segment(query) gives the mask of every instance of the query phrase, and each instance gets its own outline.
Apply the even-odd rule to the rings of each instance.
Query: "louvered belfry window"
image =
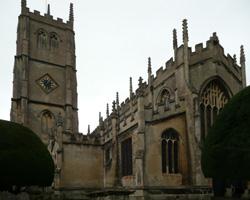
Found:
[[[121,143],[121,158],[122,172],[122,176],[125,176],[132,175],[132,170],[133,172],[132,167],[132,140],[133,139],[129,138],[125,140]]]

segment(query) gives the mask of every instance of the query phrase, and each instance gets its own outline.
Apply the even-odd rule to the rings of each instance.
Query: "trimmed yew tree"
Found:
[[[231,183],[235,181],[245,181],[250,180],[250,111],[250,87],[247,87],[238,93],[229,101],[221,112],[218,116],[215,122],[209,131],[204,143],[202,151],[202,155],[201,162],[203,172],[205,177],[209,177],[215,180],[219,180]]]
[[[29,129],[19,124],[7,121],[0,120],[0,190],[12,190],[14,185],[14,188],[19,188],[25,186],[40,186],[42,187],[49,186],[52,184],[54,176],[54,165],[53,160],[45,145],[42,142],[36,134]]]

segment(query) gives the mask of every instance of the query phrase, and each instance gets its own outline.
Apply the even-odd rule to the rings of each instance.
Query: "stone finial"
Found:
[[[21,6],[22,8],[26,8],[27,6],[27,1],[26,0],[22,0],[21,2]]]
[[[210,40],[212,40],[214,44],[218,44],[219,43],[219,39],[216,32],[213,32],[213,34],[211,38],[210,36]]]
[[[235,53],[233,56],[233,61],[234,65],[237,65],[237,58]]]
[[[116,92],[116,101],[117,109],[119,106],[119,94],[120,93]]]
[[[47,15],[50,15],[50,4],[48,4],[47,9]]]
[[[139,77],[139,81],[138,79],[139,82],[138,87],[139,85],[139,89],[142,85],[143,81],[142,77]]]
[[[73,23],[74,19],[74,12],[73,7],[73,3],[70,3],[70,8],[69,17],[69,21]]]
[[[139,82],[138,87],[139,85],[138,92],[138,96],[142,97],[144,93],[143,82],[143,81],[142,77],[139,78]]]
[[[184,19],[183,22],[182,26],[183,25],[182,29],[183,27],[183,43],[187,43],[189,39],[188,38],[188,28],[187,19]]]
[[[132,84],[132,77],[130,77],[130,85],[129,89],[130,93],[130,98],[132,98],[133,89]]]
[[[27,1],[26,0],[22,0],[21,3],[21,12],[23,15],[26,11],[27,5]]]
[[[87,135],[88,134],[89,136],[90,132],[90,125],[88,125]]]
[[[99,112],[99,122],[103,121],[102,120],[101,112]]]
[[[106,114],[108,119],[109,115],[109,104],[107,103]]]
[[[173,29],[173,48],[174,50],[177,49],[178,45],[177,37],[177,33],[176,29]]]
[[[240,65],[245,64],[245,58],[244,47],[242,44],[240,47],[240,64],[242,64]]]
[[[112,103],[112,112],[115,113],[116,111],[116,102],[114,100]]]
[[[242,79],[242,84],[243,88],[246,87],[246,76],[245,57],[244,49],[243,45],[241,45],[240,50],[240,63],[241,67]]]
[[[152,73],[151,60],[150,56],[149,58],[148,56],[148,72],[151,76]]]

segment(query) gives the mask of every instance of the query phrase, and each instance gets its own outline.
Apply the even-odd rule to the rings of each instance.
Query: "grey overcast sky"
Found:
[[[243,44],[245,48],[247,71],[247,81],[249,85],[250,77],[250,41],[250,0],[127,0],[47,0],[51,5],[51,13],[55,18],[59,17],[68,20],[69,2],[74,2],[77,64],[79,115],[80,132],[86,134],[88,123],[94,129],[98,123],[98,114],[100,110],[103,116],[106,116],[106,103],[111,103],[115,98],[116,91],[120,92],[120,102],[124,101],[129,95],[129,77],[133,77],[133,88],[137,88],[138,79],[141,75],[145,80],[147,76],[147,57],[151,56],[153,73],[173,55],[172,46],[172,29],[176,27],[178,34],[178,44],[182,44],[182,19],[187,18],[189,30],[189,44],[192,48],[196,44],[201,42],[205,43],[213,32],[217,32],[220,42],[225,49],[225,53],[236,54],[239,62],[239,55],[240,45]],[[1,93],[0,104],[0,118],[9,120],[12,91],[12,74],[14,61],[17,21],[20,10],[21,0],[7,0],[1,1],[0,12],[1,35],[0,40],[0,53],[1,57],[0,74],[0,89]],[[43,14],[46,9],[46,0],[27,0],[28,7],[32,10],[38,10]]]

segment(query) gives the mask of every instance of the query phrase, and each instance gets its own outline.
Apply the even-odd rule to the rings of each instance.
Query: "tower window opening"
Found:
[[[47,35],[45,31],[44,30],[40,30],[38,31],[37,40],[37,44],[38,48],[43,48],[41,49],[46,48],[47,48]]]

